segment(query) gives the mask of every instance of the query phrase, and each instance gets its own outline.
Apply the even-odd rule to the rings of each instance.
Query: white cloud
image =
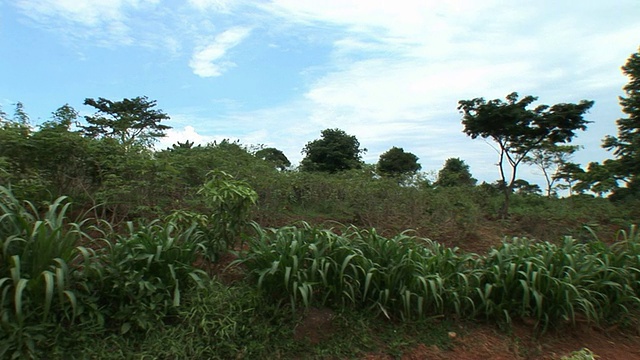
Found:
[[[42,0],[38,1],[24,0],[18,0],[15,5],[27,16],[33,20],[49,28],[54,28],[69,36],[80,38],[97,38],[102,41],[128,44],[132,42],[129,26],[127,24],[127,11],[133,9],[140,9],[157,4],[160,0]]]
[[[156,146],[156,148],[161,150],[167,148],[169,148],[173,145],[179,142],[181,143],[192,142],[197,145],[203,145],[213,141],[216,139],[213,137],[200,134],[193,126],[188,125],[183,127],[182,129],[178,129],[174,128],[167,130],[166,136],[160,139]]]
[[[230,12],[231,9],[238,5],[239,0],[188,0],[189,4],[197,9],[201,11],[212,10],[219,12],[226,13]]]
[[[235,27],[225,31],[217,36],[210,44],[197,48],[191,58],[189,65],[195,74],[201,77],[214,77],[219,76],[230,67],[234,66],[234,63],[223,59],[228,50],[240,44],[249,34],[252,29],[244,27]]]

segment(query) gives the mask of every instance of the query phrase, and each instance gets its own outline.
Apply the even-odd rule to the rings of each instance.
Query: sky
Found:
[[[0,0],[0,106],[11,115],[16,102],[22,102],[34,125],[50,119],[52,111],[67,103],[84,115],[93,115],[93,108],[83,105],[84,99],[103,97],[114,101],[141,96],[157,101],[157,107],[172,118],[162,123],[173,127],[157,148],[188,140],[203,144],[228,138],[244,144],[279,148],[296,165],[302,158],[304,145],[321,137],[321,130],[338,128],[355,137],[366,150],[362,160],[375,165],[380,155],[395,146],[417,155],[423,171],[434,176],[448,158],[464,159],[476,179],[492,182],[498,179],[498,154],[490,142],[465,136],[457,101],[482,97],[488,100],[504,97],[511,92],[539,97],[539,104],[576,103],[583,99],[596,101],[586,118],[590,122],[587,131],[579,133],[572,143],[583,147],[572,160],[582,164],[614,157],[600,147],[603,136],[617,134],[615,120],[623,116],[618,101],[628,80],[619,69],[640,46],[640,0],[540,0],[536,1],[454,0],[269,0]],[[539,169],[522,167],[518,177],[543,185]]]

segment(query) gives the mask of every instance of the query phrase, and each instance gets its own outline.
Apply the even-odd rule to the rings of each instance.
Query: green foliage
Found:
[[[274,165],[278,170],[282,171],[291,166],[291,163],[282,151],[275,148],[264,148],[255,152],[255,156],[268,162]]]
[[[359,307],[382,313],[388,316],[400,316],[406,319],[419,318],[455,310],[460,311],[470,304],[467,299],[457,296],[460,286],[473,286],[469,279],[460,276],[474,255],[459,256],[456,251],[427,240],[421,240],[405,234],[389,239],[377,234],[374,230],[366,231],[351,227],[343,229],[341,236],[330,230],[319,230],[303,224],[302,228],[288,227],[272,230],[256,229],[258,235],[251,243],[250,252],[239,262],[244,264],[257,279],[258,288],[274,296],[287,295],[292,307],[301,304],[306,308],[316,305],[325,305]],[[458,283],[462,280],[469,284]]]
[[[322,137],[306,144],[302,152],[306,156],[301,162],[300,169],[304,171],[317,171],[333,173],[341,171],[360,168],[362,165],[361,156],[367,149],[360,149],[360,144],[356,137],[351,135],[346,134],[343,130],[337,129],[326,129],[321,132]]]
[[[421,169],[421,165],[417,163],[418,157],[412,153],[406,152],[401,148],[393,147],[385,153],[381,154],[377,165],[377,169],[381,174],[389,176],[395,176],[410,175],[414,174]]]
[[[8,337],[0,336],[0,358],[35,357],[39,345],[46,340],[48,332],[76,323],[78,317],[83,318],[91,315],[84,301],[81,289],[83,282],[78,265],[88,258],[92,251],[79,245],[79,241],[90,239],[83,231],[83,223],[66,223],[66,214],[70,206],[63,197],[48,205],[47,211],[41,217],[33,203],[18,201],[8,189],[0,186],[0,238],[2,242],[0,249],[0,328]]]
[[[572,352],[570,355],[562,357],[561,360],[594,360],[600,357],[596,355],[592,352],[592,351],[587,348],[583,348],[583,349],[576,351]]]
[[[71,131],[71,127],[76,120],[78,114],[71,106],[65,105],[53,113],[53,118],[39,126],[38,130],[33,133],[29,140],[32,146],[32,165],[48,185],[48,191],[55,196],[67,195],[73,197],[76,202],[86,195],[85,189],[90,187],[91,180],[88,169],[89,161],[89,141],[76,131]]]
[[[519,95],[515,92],[506,96],[507,103],[497,99],[487,101],[482,98],[459,101],[458,109],[463,113],[464,132],[474,139],[478,137],[490,138],[498,144],[500,156],[498,162],[502,182],[507,185],[504,188],[505,202],[501,212],[503,217],[508,215],[509,201],[517,175],[518,166],[532,150],[551,146],[561,143],[570,142],[575,135],[575,130],[585,130],[587,122],[582,116],[592,107],[593,101],[582,100],[579,104],[564,103],[551,106],[541,104],[534,109],[527,109],[538,98],[531,96],[527,96],[519,100]],[[512,171],[509,180],[505,172],[505,159]]]
[[[159,124],[163,120],[168,120],[169,116],[159,110],[153,109],[156,105],[156,101],[149,101],[147,96],[130,99],[125,98],[121,101],[113,101],[103,98],[94,99],[90,98],[85,99],[84,104],[94,107],[97,111],[94,115],[84,117],[89,126],[82,126],[84,134],[91,138],[108,137],[116,139],[127,148],[137,143],[148,147],[159,137],[165,136],[165,131],[172,127]]]
[[[213,171],[208,174],[209,179],[203,186],[198,193],[203,195],[208,206],[212,211],[209,221],[209,225],[211,229],[209,236],[221,243],[226,244],[226,248],[230,249],[234,249],[237,243],[237,239],[241,238],[243,230],[249,220],[250,212],[252,208],[256,203],[258,199],[258,195],[246,182],[234,179],[232,175],[221,171]],[[209,253],[214,258],[218,255],[215,253]]]
[[[542,171],[546,182],[546,195],[549,197],[557,195],[555,189],[556,188],[564,188],[561,186],[557,186],[555,181],[565,178],[563,174],[562,170],[567,170],[566,166],[569,162],[570,158],[580,147],[571,145],[551,145],[532,150],[529,155],[524,158],[523,162],[535,165]]]
[[[491,251],[485,256],[463,253],[428,240],[402,234],[392,238],[385,238],[372,230],[366,231],[351,227],[339,231],[321,230],[303,224],[302,228],[294,227],[267,230],[256,227],[257,236],[251,242],[250,252],[236,262],[244,264],[257,281],[257,287],[273,297],[287,299],[292,307],[324,305],[358,307],[408,319],[444,314],[474,317],[478,316],[510,323],[513,317],[535,319],[541,331],[560,321],[575,322],[578,315],[596,323],[628,317],[640,309],[638,260],[640,252],[639,238],[635,227],[623,235],[623,239],[610,247],[598,242],[585,244],[568,237],[559,245],[516,238]]]
[[[613,178],[614,182],[613,188],[617,191],[619,180],[626,183],[626,189],[622,190],[623,194],[618,194],[614,197],[619,199],[630,196],[637,198],[640,193],[640,141],[638,137],[640,114],[640,51],[631,55],[622,69],[623,73],[629,77],[629,83],[623,87],[626,97],[620,97],[620,103],[622,110],[628,117],[616,120],[618,128],[618,137],[608,136],[603,140],[603,148],[614,152],[615,159],[604,162],[603,166],[607,168],[608,177],[593,172],[590,180],[597,185],[602,182],[606,182]]]
[[[132,329],[148,331],[162,322],[167,316],[172,315],[181,304],[183,291],[196,285],[200,285],[207,274],[192,267],[199,255],[206,252],[204,233],[200,231],[197,223],[187,224],[169,220],[166,224],[155,221],[148,224],[141,224],[137,230],[132,222],[127,223],[128,234],[124,235],[115,234],[113,240],[104,237],[101,242],[103,246],[98,254],[99,258],[85,270],[90,282],[91,290],[100,294],[98,301],[102,312],[107,319],[107,326],[118,329],[122,335]],[[113,232],[106,223],[108,236]]]
[[[470,172],[469,167],[464,161],[458,158],[450,158],[446,160],[443,168],[438,172],[438,178],[434,185],[443,187],[460,186],[475,186],[477,180],[473,178]]]

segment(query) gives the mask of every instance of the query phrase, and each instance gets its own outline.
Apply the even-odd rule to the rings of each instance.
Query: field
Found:
[[[79,212],[65,196],[44,205],[19,199],[5,187],[0,194],[2,245],[0,276],[3,336],[0,343],[1,358],[174,358],[197,359],[257,358],[304,359],[308,358],[415,359],[529,359],[592,358],[592,353],[604,359],[640,359],[639,344],[640,233],[630,221],[636,208],[620,208],[598,198],[548,199],[540,197],[516,198],[511,219],[489,218],[480,203],[457,188],[429,194],[429,200],[417,203],[410,187],[384,196],[396,202],[370,204],[345,211],[349,194],[324,195],[317,190],[342,191],[310,182],[301,196],[309,202],[268,218],[264,200],[245,183],[218,173],[199,190],[209,211],[178,210],[159,216],[116,222],[95,216],[97,209]],[[428,211],[438,205],[442,211]]]

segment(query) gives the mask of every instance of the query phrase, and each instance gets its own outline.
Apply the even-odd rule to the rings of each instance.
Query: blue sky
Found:
[[[143,95],[158,101],[158,107],[171,116],[170,131],[159,147],[186,140],[204,143],[227,138],[249,145],[263,144],[281,149],[293,163],[299,162],[304,144],[320,137],[322,129],[339,128],[356,137],[367,151],[364,160],[375,164],[381,154],[396,145],[418,156],[424,172],[437,172],[449,157],[459,157],[470,165],[473,176],[490,183],[498,178],[497,153],[483,140],[473,140],[462,133],[461,116],[457,109],[458,100],[480,97],[487,99],[502,98],[513,91],[538,97],[543,104],[592,100],[596,103],[586,118],[593,122],[574,142],[584,147],[573,159],[584,164],[613,156],[600,148],[601,139],[608,134],[616,134],[615,120],[622,116],[618,100],[627,81],[619,69],[640,44],[640,3],[636,0],[589,1],[541,0],[533,2],[460,0],[456,1],[362,0],[282,0],[260,1],[230,0],[0,0],[0,105],[10,114],[16,101],[22,102],[34,125],[46,120],[59,107],[67,103],[87,116],[93,109],[82,104],[85,98],[105,97],[114,101]],[[536,169],[522,169],[519,176],[533,182],[541,182]]]

